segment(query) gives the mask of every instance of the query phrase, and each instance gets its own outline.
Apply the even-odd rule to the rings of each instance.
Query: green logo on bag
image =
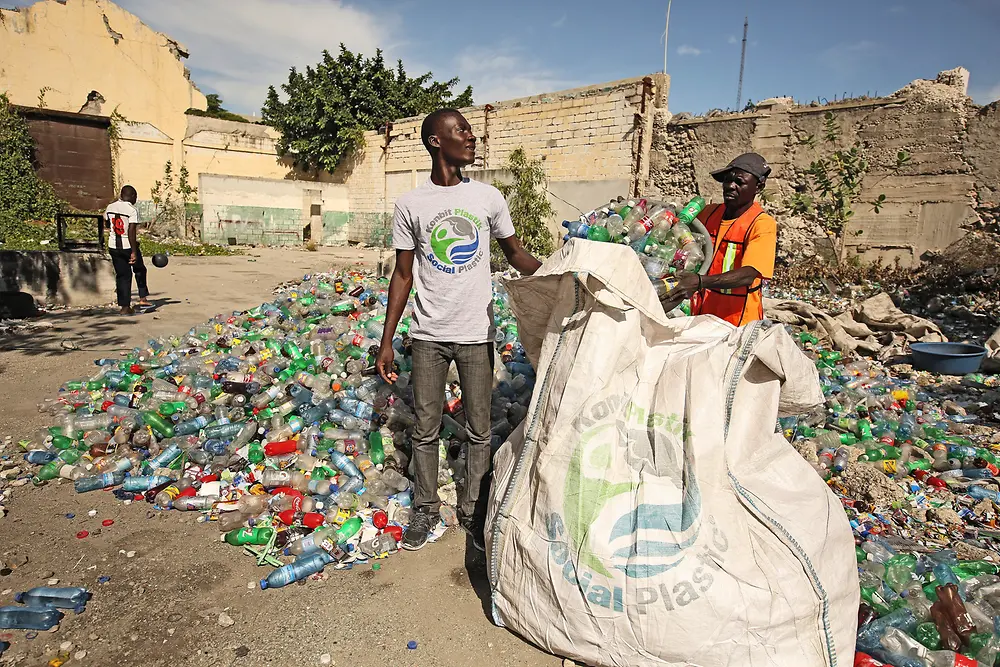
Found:
[[[700,527],[701,497],[690,456],[677,461],[677,452],[687,452],[684,424],[678,414],[659,415],[629,404],[624,407],[624,417],[590,426],[578,420],[583,427],[578,444],[570,460],[564,495],[564,514],[567,531],[575,552],[579,554],[579,563],[604,576],[610,576],[610,568],[622,571],[627,577],[639,579],[651,577],[677,566],[684,558],[685,552],[697,539]],[[608,516],[607,505],[622,494],[630,494],[627,510],[616,516]],[[591,408],[592,417],[607,413],[623,414],[606,403],[617,399],[608,398]],[[609,563],[596,555],[593,546],[600,539],[603,551],[611,550]],[[679,503],[663,504],[664,497],[676,496],[679,490],[681,495]],[[630,474],[621,475],[625,465]]]
[[[702,503],[688,427],[679,415],[652,413],[620,396],[610,396],[590,405],[572,424],[570,438],[577,438],[566,473],[562,513],[552,512],[545,516],[549,558],[566,583],[578,589],[588,604],[613,611],[644,614],[655,605],[669,611],[683,608],[707,594],[721,570],[730,544],[723,529],[709,516],[705,518],[707,535],[702,535]],[[685,563],[685,567],[675,571],[670,578],[657,577]]]

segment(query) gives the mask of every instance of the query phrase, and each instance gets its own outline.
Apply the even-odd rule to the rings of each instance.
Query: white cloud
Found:
[[[336,0],[171,0],[120,0],[122,5],[152,27],[180,41],[190,50],[191,55],[187,64],[192,70],[195,83],[219,92],[227,108],[244,113],[259,113],[269,85],[278,85],[286,81],[289,68],[293,65],[300,69],[318,62],[323,48],[335,54],[341,41],[351,50],[373,56],[378,46],[386,46],[387,53],[394,50],[393,40],[400,24],[398,17],[384,12],[369,12]]]
[[[862,67],[875,59],[881,50],[879,44],[870,40],[862,40],[851,43],[841,43],[828,48],[819,54],[820,61],[836,75],[844,77],[850,76],[858,72]]]
[[[735,45],[735,44],[739,44],[741,40],[739,39],[734,35],[729,35],[727,39],[728,44]]]
[[[559,28],[563,27],[566,23],[568,19],[568,14],[564,13],[561,17],[552,23],[552,28]]]
[[[541,66],[512,41],[497,45],[468,47],[460,52],[454,60],[455,74],[460,77],[462,86],[472,85],[476,104],[488,103],[575,87],[583,84],[578,81],[567,79],[554,71]]]
[[[1000,99],[1000,82],[990,87],[982,87],[972,86],[970,90],[970,95],[976,104],[984,105],[989,104]]]
[[[700,56],[707,51],[688,45],[681,45],[677,50],[678,55],[685,56]]]

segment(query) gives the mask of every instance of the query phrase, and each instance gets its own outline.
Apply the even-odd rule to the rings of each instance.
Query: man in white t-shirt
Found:
[[[138,196],[135,188],[126,184],[121,190],[119,199],[108,206],[105,212],[105,226],[108,231],[108,242],[109,252],[116,274],[116,286],[117,302],[121,309],[121,314],[133,314],[131,303],[131,289],[133,272],[138,290],[140,306],[151,306],[147,299],[149,293],[146,280],[147,271],[143,261],[137,237],[139,215],[135,205]]]
[[[462,177],[461,168],[474,163],[476,138],[468,121],[455,109],[441,109],[426,116],[420,134],[433,163],[429,181],[398,199],[393,220],[393,244],[396,251],[396,263],[390,283],[384,331],[375,366],[386,382],[394,383],[392,339],[414,282],[412,269],[415,257],[418,264],[415,305],[409,334],[412,338],[412,383],[416,421],[412,439],[414,475],[414,512],[402,540],[402,547],[411,551],[421,548],[439,519],[438,476],[438,440],[449,364],[455,361],[460,378],[469,439],[465,474],[458,507],[460,524],[471,536],[476,549],[484,550],[483,535],[491,458],[491,397],[494,355],[494,331],[490,266],[490,237],[496,238],[509,263],[523,274],[532,275],[541,263],[524,249],[517,238],[506,201],[497,188]]]

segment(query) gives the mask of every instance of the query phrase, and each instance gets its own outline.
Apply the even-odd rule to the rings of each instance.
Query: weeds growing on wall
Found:
[[[838,148],[831,153],[814,160],[805,172],[805,183],[800,184],[800,190],[784,202],[788,208],[801,215],[814,216],[828,233],[842,244],[842,236],[855,212],[856,206],[862,202],[862,184],[870,168],[868,160],[862,155],[859,142],[855,141],[851,148]],[[842,131],[832,112],[828,111],[824,114],[823,145],[830,147],[837,146],[842,135]],[[911,156],[905,151],[899,151],[893,169],[894,174],[909,162]],[[880,194],[875,199],[865,202],[877,215],[886,201],[886,194]],[[820,142],[814,135],[799,138],[799,143],[815,149]]]
[[[117,106],[112,112],[110,116],[110,124],[108,130],[109,143],[112,157],[113,187],[116,194],[120,191],[121,187],[125,185],[120,166],[120,158],[122,131],[121,129],[123,125],[136,125],[137,123],[129,120],[122,114],[118,110]]]
[[[189,204],[197,202],[197,189],[189,183],[189,173],[185,165],[180,168],[175,179],[172,161],[166,161],[164,168],[164,175],[162,179],[155,182],[151,192],[151,197],[154,207],[154,218],[149,223],[148,227],[151,232],[161,234],[171,234],[182,237],[191,236],[193,230],[189,230],[187,210]]]
[[[6,95],[0,93],[0,239],[7,245],[12,240],[37,234],[37,228],[32,225],[24,225],[25,221],[53,221],[63,203],[56,195],[51,185],[37,176],[34,164],[34,142],[28,131],[27,122],[14,111]]]
[[[530,160],[523,148],[519,147],[509,155],[503,167],[513,178],[511,183],[495,181],[493,185],[499,189],[507,201],[517,236],[526,250],[537,257],[546,257],[554,251],[554,244],[552,234],[547,225],[547,221],[553,215],[554,210],[545,193],[546,175],[540,159]],[[506,260],[494,239],[491,243],[491,262],[496,267],[506,267]]]

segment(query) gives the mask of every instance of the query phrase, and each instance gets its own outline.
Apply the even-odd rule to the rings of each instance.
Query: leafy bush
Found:
[[[62,204],[51,185],[38,177],[34,167],[34,142],[28,131],[27,122],[15,112],[5,94],[0,94],[0,210],[7,214],[0,235],[12,234],[15,230],[9,226],[11,220],[19,223],[28,220],[54,220]]]

